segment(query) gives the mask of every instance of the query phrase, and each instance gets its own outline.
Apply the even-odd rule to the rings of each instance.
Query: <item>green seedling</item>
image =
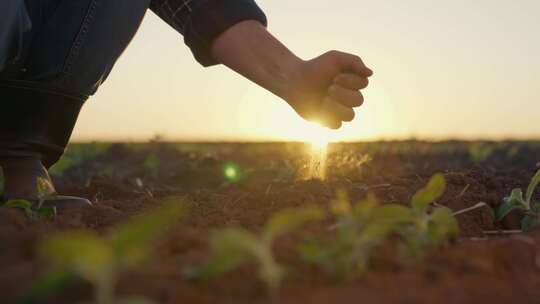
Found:
[[[152,153],[148,155],[143,164],[144,167],[149,170],[155,170],[159,167],[161,162],[160,161],[158,157],[153,153]]]
[[[66,153],[62,156],[58,162],[49,169],[49,173],[53,176],[62,176],[67,170],[72,168],[84,162],[95,158],[107,151],[111,144],[105,143],[99,143],[95,142],[88,144],[78,144],[70,145]]]
[[[367,199],[352,206],[344,191],[338,191],[337,198],[331,204],[331,209],[338,222],[331,228],[332,232],[330,236],[309,239],[298,247],[303,260],[321,267],[326,273],[339,280],[349,279],[356,275],[364,272],[375,249],[380,245],[403,224],[412,221],[411,214],[407,208],[401,205],[389,204],[383,206],[379,205],[374,195],[368,195]]]
[[[398,233],[402,239],[401,248],[402,256],[409,259],[418,260],[423,258],[432,250],[438,247],[445,241],[450,238],[456,237],[459,233],[459,227],[456,219],[451,210],[445,207],[438,207],[429,212],[429,206],[442,196],[446,187],[446,183],[443,174],[437,174],[433,176],[425,187],[416,192],[411,201],[411,205],[410,212],[412,220],[408,223],[399,229]]]
[[[40,207],[34,208],[32,203],[27,200],[18,199],[16,200],[9,200],[1,206],[9,208],[15,208],[22,209],[27,217],[31,220],[35,221],[52,218],[56,215],[56,209],[53,207]]]
[[[438,247],[443,241],[458,234],[459,230],[457,222],[451,211],[447,208],[437,208],[430,212],[428,207],[444,193],[445,187],[445,180],[441,174],[437,174],[429,181],[428,185],[421,189],[413,196],[410,207],[396,204],[379,205],[374,195],[368,195],[367,199],[352,206],[344,192],[338,192],[337,199],[332,202],[331,209],[337,220],[337,224],[332,227],[332,235],[322,238],[316,238],[308,240],[299,247],[301,256],[305,261],[318,265],[334,278],[341,280],[351,278],[365,271],[375,250],[393,235],[399,236],[402,256],[406,258],[421,259],[431,250]]]
[[[36,203],[33,203],[27,200],[21,199],[17,199],[9,200],[2,205],[2,207],[11,208],[15,208],[23,210],[26,216],[31,220],[36,221],[51,218],[56,215],[56,208],[52,207],[44,206],[43,204],[46,198],[55,195],[55,191],[53,186],[48,179],[42,178],[38,178],[36,187],[37,187],[38,198]]]
[[[118,275],[123,270],[137,265],[143,262],[149,257],[153,242],[177,222],[184,212],[184,205],[182,201],[175,200],[149,213],[138,216],[126,223],[110,231],[104,237],[89,231],[75,231],[59,233],[47,239],[40,244],[38,252],[41,257],[52,264],[52,271],[53,275],[45,278],[54,278],[63,277],[57,273],[67,272],[75,274],[91,283],[94,287],[94,303],[99,304],[128,303],[151,303],[150,301],[138,298],[117,299],[114,294],[114,290]],[[36,286],[47,285],[39,281]]]
[[[474,163],[479,163],[483,162],[486,160],[492,155],[495,150],[495,146],[485,143],[474,143],[476,144],[472,144],[469,148],[469,154]]]
[[[275,260],[272,249],[274,242],[277,238],[293,231],[299,228],[308,222],[319,220],[325,217],[321,209],[314,207],[308,207],[296,209],[287,209],[274,214],[266,223],[261,235],[257,235],[243,228],[227,228],[215,231],[211,235],[209,240],[212,255],[208,261],[201,266],[190,269],[186,272],[186,276],[193,278],[199,278],[204,279],[218,275],[232,270],[243,264],[250,262],[254,262],[258,264],[258,278],[266,284],[270,293],[274,293],[278,289],[285,274],[285,268]]]
[[[522,189],[518,188],[512,190],[510,196],[504,198],[502,204],[497,211],[497,220],[501,220],[513,210],[520,210],[525,214],[521,221],[521,227],[522,231],[529,231],[534,227],[540,223],[540,203],[532,200],[533,195],[536,188],[540,182],[540,170],[538,170],[531,180],[526,191],[525,197],[524,199]]]

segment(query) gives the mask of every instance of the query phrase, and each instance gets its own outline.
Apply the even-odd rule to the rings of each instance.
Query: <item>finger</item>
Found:
[[[369,83],[369,81],[367,77],[362,77],[355,74],[347,73],[344,73],[340,74],[334,78],[334,84],[336,84],[344,88],[351,90],[358,90],[363,89],[367,87]]]
[[[348,108],[358,107],[362,105],[364,100],[362,95],[359,91],[346,89],[338,85],[331,85],[328,91],[328,96],[332,98],[335,101]]]
[[[322,104],[322,109],[323,113],[334,120],[344,121],[348,122],[354,119],[355,114],[352,108],[345,106],[329,97],[325,97]]]
[[[351,70],[360,75],[367,77],[369,77],[373,75],[373,71],[365,65],[361,58],[357,56],[352,55],[351,67],[350,65]]]
[[[337,130],[337,129],[341,128],[342,124],[343,123],[339,120],[333,120],[331,123],[327,124],[327,127],[331,129]]]
[[[340,119],[332,118],[334,117],[325,116],[324,118],[317,121],[318,122],[323,126],[332,129],[338,129],[342,126],[342,122]]]

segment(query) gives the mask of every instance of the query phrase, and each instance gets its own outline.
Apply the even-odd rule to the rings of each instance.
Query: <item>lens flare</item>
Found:
[[[232,163],[226,163],[223,168],[223,173],[226,180],[230,182],[235,182],[239,180],[240,178],[240,172],[239,168],[236,164]]]

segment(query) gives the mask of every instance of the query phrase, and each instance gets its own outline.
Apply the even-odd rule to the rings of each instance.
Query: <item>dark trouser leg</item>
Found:
[[[48,167],[58,160],[70,136],[80,108],[84,101],[104,82],[116,61],[135,34],[149,4],[149,0],[26,0],[28,14],[32,23],[32,30],[23,34],[19,59],[10,63],[0,74],[0,107],[2,118],[8,117],[16,123],[9,128],[3,123],[0,130],[0,157],[32,154],[39,155]],[[14,43],[22,39],[14,39],[3,43]],[[21,31],[13,28],[20,35]]]
[[[134,35],[151,0],[26,0],[26,10],[32,24],[32,30],[25,32],[14,25],[0,30],[0,37],[11,37],[0,42],[0,50],[9,50],[13,54],[13,49],[19,47],[15,52],[18,56],[9,60],[0,75],[0,166],[18,163],[20,159],[39,160],[47,167],[51,166],[62,154],[69,139],[82,104],[106,79],[114,64]],[[16,34],[2,35],[1,31],[13,30]],[[9,12],[1,10],[3,4],[0,4],[0,19]]]

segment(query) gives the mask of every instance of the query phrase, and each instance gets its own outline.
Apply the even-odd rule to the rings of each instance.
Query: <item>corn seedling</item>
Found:
[[[190,269],[186,272],[186,276],[193,278],[209,278],[232,270],[245,263],[254,262],[258,264],[258,278],[266,284],[270,294],[278,289],[285,274],[285,269],[275,259],[272,250],[275,239],[299,228],[308,222],[322,219],[324,215],[322,211],[315,207],[307,207],[298,209],[287,209],[274,214],[266,223],[263,231],[261,235],[257,235],[243,228],[235,228],[233,227],[215,231],[211,234],[209,242],[212,254],[209,260],[201,266]]]
[[[411,207],[409,210],[411,221],[399,229],[398,233],[402,239],[401,248],[402,256],[416,260],[424,258],[429,251],[436,248],[449,238],[456,237],[459,233],[459,226],[451,210],[445,207],[436,207],[432,212],[428,212],[429,206],[442,196],[446,187],[446,183],[443,174],[437,174],[433,176],[425,187],[416,192],[411,201]]]
[[[380,206],[374,195],[368,195],[367,199],[352,206],[344,191],[338,191],[337,198],[331,204],[331,209],[338,222],[332,228],[333,234],[327,237],[309,239],[298,247],[303,260],[319,266],[327,273],[338,280],[342,280],[350,278],[365,271],[374,250],[384,242],[402,224],[411,221],[409,210],[403,206],[391,204]]]
[[[176,200],[148,214],[143,214],[124,224],[110,231],[107,235],[103,237],[88,231],[76,231],[59,233],[41,243],[39,247],[39,254],[45,260],[51,262],[53,269],[53,275],[45,278],[51,278],[63,277],[57,273],[67,272],[75,274],[91,283],[94,288],[95,299],[93,303],[100,304],[127,303],[151,303],[151,301],[138,298],[117,299],[114,294],[114,290],[118,275],[123,270],[138,265],[149,257],[151,245],[156,239],[179,220],[184,210],[183,203]]]
[[[522,189],[518,188],[512,190],[511,194],[503,199],[503,203],[499,208],[497,212],[497,220],[501,220],[513,210],[520,210],[525,214],[521,221],[521,227],[522,231],[528,231],[540,223],[540,203],[532,200],[533,195],[536,188],[540,182],[540,170],[538,170],[531,180],[526,191],[525,197],[524,199]]]

